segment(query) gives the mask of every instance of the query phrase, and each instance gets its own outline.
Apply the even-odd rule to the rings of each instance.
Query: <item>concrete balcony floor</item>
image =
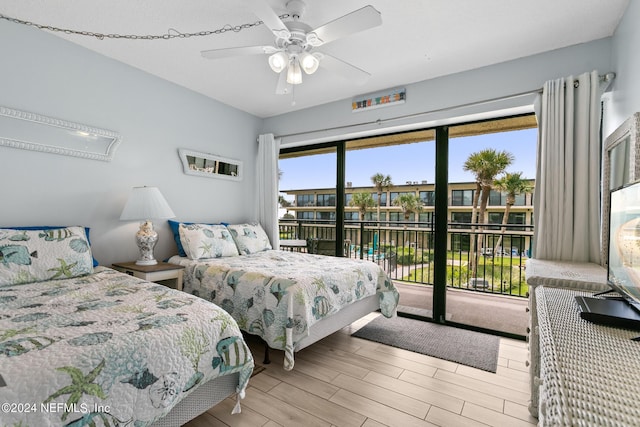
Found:
[[[446,320],[453,322],[515,335],[526,336],[529,319],[529,314],[526,310],[528,303],[527,298],[516,297],[456,289],[447,288],[446,305]],[[411,314],[432,317],[432,306],[433,289],[431,285],[416,284],[393,280],[400,294],[399,311]]]

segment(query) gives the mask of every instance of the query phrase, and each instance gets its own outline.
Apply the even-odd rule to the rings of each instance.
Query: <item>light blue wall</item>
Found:
[[[483,113],[501,110],[518,112],[524,109],[532,110],[533,96],[479,105],[470,108],[449,110],[423,116],[415,116],[416,114],[483,101],[540,89],[545,81],[571,75],[576,75],[596,69],[602,73],[611,71],[611,37],[494,65],[407,85],[407,101],[402,105],[355,113],[351,112],[351,98],[321,106],[266,119],[263,131],[285,135],[370,122],[375,124],[355,127],[347,130],[342,129],[290,137],[285,140],[291,144],[307,139],[317,143],[324,138],[337,139],[341,133],[350,132],[349,137],[361,136],[357,132],[389,132],[401,125],[406,127],[437,124],[476,118]],[[412,116],[404,120],[383,122],[388,118]],[[380,119],[382,124],[374,123]]]
[[[630,1],[627,10],[612,39],[612,64],[617,76],[611,88],[611,92],[605,102],[604,117],[605,121],[604,136],[610,135],[625,120],[634,113],[640,111],[640,54],[640,25],[640,1]]]
[[[243,221],[251,219],[255,206],[255,160],[257,153],[256,139],[262,120],[41,31],[2,21],[0,27],[0,105],[119,132],[123,140],[112,162],[106,162],[0,147],[0,226],[76,224],[90,226],[94,255],[103,264],[136,259],[138,251],[133,238],[138,224],[118,221],[132,186],[158,186],[179,219],[199,221]],[[244,161],[245,175],[242,183],[184,175],[177,151],[180,147],[211,153]],[[160,259],[176,253],[166,221],[157,221],[160,240],[156,249],[156,258]]]

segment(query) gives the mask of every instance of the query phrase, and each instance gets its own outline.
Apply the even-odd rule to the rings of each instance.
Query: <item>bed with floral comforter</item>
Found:
[[[385,317],[395,316],[399,295],[391,280],[380,266],[370,261],[274,250],[267,250],[239,256],[194,260],[178,256],[171,257],[169,262],[185,266],[184,291],[216,303],[231,314],[242,330],[261,337],[271,348],[285,351],[284,366],[286,370],[292,369],[294,364],[294,354],[300,341],[308,336],[313,325],[343,310],[369,296],[378,294],[379,308]]]
[[[145,426],[162,417],[201,384],[220,376],[239,372],[238,395],[242,396],[254,366],[253,359],[235,321],[223,309],[194,296],[135,278],[104,267],[97,267],[94,273],[65,279],[0,285],[0,397],[2,426],[51,426],[66,425]],[[9,251],[5,250],[0,263],[7,262]]]

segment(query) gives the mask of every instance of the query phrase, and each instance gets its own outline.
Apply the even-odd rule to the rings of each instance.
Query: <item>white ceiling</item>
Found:
[[[161,40],[113,40],[56,33],[61,37],[259,117],[268,117],[304,108],[493,64],[610,36],[612,36],[629,0],[307,0],[306,12],[301,20],[314,28],[370,3],[382,14],[382,25],[326,44],[318,49],[368,71],[372,76],[361,85],[321,68],[312,76],[303,75],[303,84],[295,86],[295,106],[291,95],[275,95],[278,76],[269,68],[266,55],[210,60],[202,58],[200,51],[220,48],[273,44],[273,35],[264,24],[237,32],[229,31],[219,35]],[[257,22],[259,18],[244,0],[0,0],[0,14],[40,24],[101,33],[134,34],[166,34],[171,28],[183,33],[204,31]],[[285,0],[266,0],[279,15],[286,13]]]

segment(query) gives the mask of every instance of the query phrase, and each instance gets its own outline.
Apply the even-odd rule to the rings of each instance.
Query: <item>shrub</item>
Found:
[[[397,263],[403,265],[410,265],[424,263],[429,263],[433,258],[432,253],[428,251],[418,250],[417,251],[413,248],[402,247],[398,247],[396,251],[397,253]]]

